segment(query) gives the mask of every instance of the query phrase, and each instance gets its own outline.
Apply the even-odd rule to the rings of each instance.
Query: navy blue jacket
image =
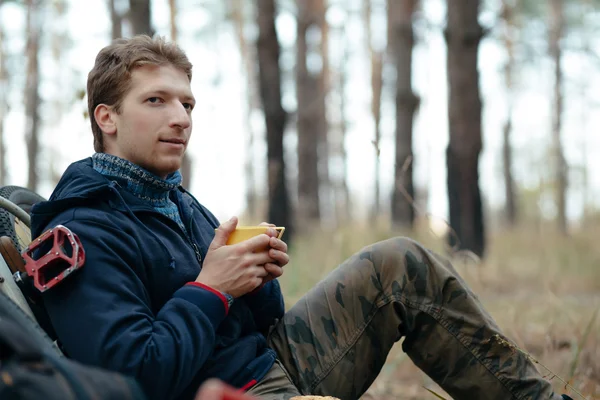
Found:
[[[32,210],[32,238],[59,224],[65,225],[78,235],[86,252],[85,267],[44,294],[44,302],[57,335],[68,356],[79,361],[135,376],[151,399],[192,399],[202,381],[214,376],[238,388],[249,387],[264,376],[276,358],[275,352],[267,346],[264,334],[275,320],[282,317],[285,309],[278,281],[271,281],[256,293],[237,298],[230,310],[222,293],[191,283],[196,279],[218,223],[215,217],[183,189],[172,190],[171,197],[178,207],[187,232],[183,231],[176,222],[161,214],[124,189],[127,185],[117,179],[111,180],[92,169],[92,159],[88,158],[74,163],[67,169],[48,202],[39,203]]]

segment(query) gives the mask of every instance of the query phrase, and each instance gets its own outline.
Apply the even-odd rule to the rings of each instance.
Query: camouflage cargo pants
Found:
[[[264,400],[287,399],[301,393],[336,396],[344,400],[357,399],[367,390],[382,368],[393,344],[404,336],[403,349],[414,363],[456,399],[561,399],[525,356],[502,342],[504,337],[495,323],[449,262],[408,239],[395,238],[366,247],[346,261],[302,298],[271,331],[269,342],[279,355],[279,361],[265,378],[248,392]]]

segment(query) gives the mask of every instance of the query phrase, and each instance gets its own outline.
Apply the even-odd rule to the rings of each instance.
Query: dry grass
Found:
[[[549,372],[539,365],[540,371],[554,383],[557,392],[570,394],[574,399],[581,398],[557,378],[555,374],[567,381],[588,399],[600,399],[600,322],[597,313],[600,306],[600,226],[588,228],[565,239],[556,234],[552,226],[535,229],[522,228],[510,231],[494,232],[488,239],[488,254],[480,264],[469,258],[453,256],[453,262],[509,338],[553,372]],[[448,255],[444,241],[422,227],[413,232],[394,232],[371,225],[353,226],[329,232],[325,231],[315,232],[298,239],[291,253],[292,259],[280,281],[289,306],[293,304],[312,286],[342,261],[365,245],[396,235],[410,236],[442,254]],[[381,374],[365,397],[373,399],[433,399],[437,397],[424,387],[450,398],[417,369],[401,350],[399,346],[395,346]]]

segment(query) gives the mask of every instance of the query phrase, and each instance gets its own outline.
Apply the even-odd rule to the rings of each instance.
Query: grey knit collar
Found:
[[[93,166],[94,170],[107,177],[113,177],[125,180],[127,183],[127,190],[142,200],[150,202],[155,207],[165,206],[169,201],[169,192],[179,187],[182,181],[182,177],[179,171],[169,174],[166,179],[162,179],[139,166],[129,161],[113,155],[104,153],[95,153],[92,157]]]

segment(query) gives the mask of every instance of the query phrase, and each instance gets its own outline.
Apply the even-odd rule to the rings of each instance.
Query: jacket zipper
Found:
[[[197,244],[192,240],[191,234],[193,226],[193,211],[194,211],[192,207],[190,207],[190,216],[187,229],[185,233],[194,250],[197,259],[199,263],[202,263],[202,257],[199,249]]]
[[[202,263],[202,256],[198,246],[193,240],[191,237],[190,233],[189,233],[185,230],[183,230],[184,235],[188,242],[191,246],[195,254],[196,258],[199,263]],[[180,230],[182,230],[180,226],[176,224]]]
[[[195,254],[196,259],[200,263],[202,263],[202,256],[198,246],[193,240],[191,237],[190,233],[183,229],[174,221],[167,217],[163,214],[162,214],[155,211],[152,212],[156,212],[159,215],[173,222],[177,225],[178,229],[184,233],[184,236],[192,248]],[[189,223],[191,230],[191,222],[190,225]]]
[[[189,239],[188,239],[190,242],[193,248],[197,259],[200,264],[202,261],[202,257],[198,247],[197,244]]]

